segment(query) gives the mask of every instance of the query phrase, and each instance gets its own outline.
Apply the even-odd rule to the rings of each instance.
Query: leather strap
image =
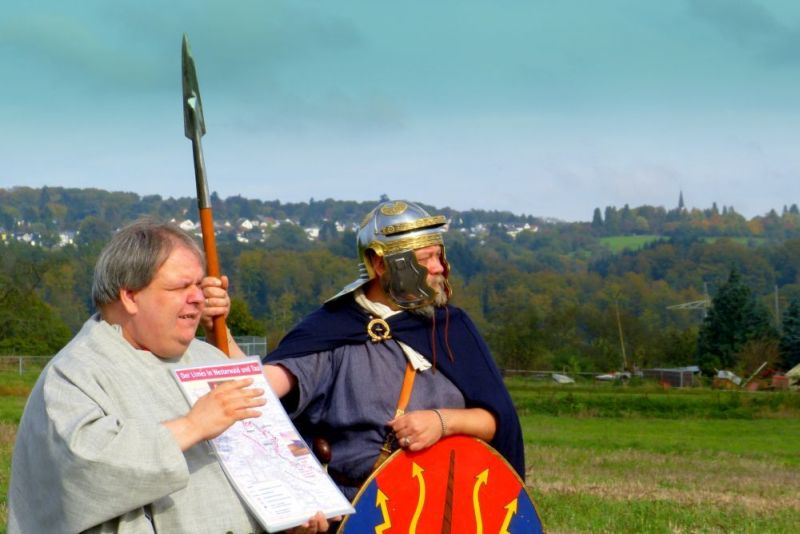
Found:
[[[395,414],[395,418],[404,414],[410,400],[412,390],[414,381],[416,375],[416,371],[410,363],[407,363],[399,397]]]
[[[404,414],[410,400],[412,390],[414,381],[416,375],[416,371],[409,361],[406,366],[404,377],[401,388],[394,417],[398,417]],[[390,431],[387,435],[385,440],[381,448],[378,456],[372,468],[373,471],[379,467],[392,453],[392,443],[394,440],[394,433]]]

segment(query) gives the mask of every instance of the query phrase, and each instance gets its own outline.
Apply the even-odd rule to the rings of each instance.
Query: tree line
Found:
[[[454,303],[466,309],[484,334],[500,365],[505,368],[600,372],[620,369],[625,364],[641,368],[699,364],[707,373],[722,367],[744,373],[765,361],[777,368],[788,368],[800,360],[800,237],[787,237],[788,222],[780,235],[765,233],[764,217],[744,221],[750,235],[726,235],[728,226],[710,232],[663,230],[642,247],[614,254],[606,243],[615,237],[591,223],[565,223],[492,212],[452,213],[446,253],[453,270]],[[4,241],[0,263],[0,354],[54,354],[93,310],[89,297],[92,269],[97,253],[116,228],[144,214],[166,219],[196,218],[196,206],[179,201],[92,190],[30,189],[0,190],[3,228],[15,227],[19,221],[57,228],[64,220],[80,231],[74,243],[66,246],[33,246],[17,241]],[[261,243],[242,243],[232,238],[219,240],[222,269],[230,278],[233,306],[229,323],[235,335],[266,335],[271,348],[291,326],[357,276],[353,229],[320,231],[319,240],[309,240],[301,225],[280,225]],[[288,218],[306,212],[307,224],[360,219],[376,202],[325,201],[305,203],[299,210],[276,203]],[[264,207],[267,203],[234,197],[221,201],[233,213],[248,213],[244,206]],[[693,225],[692,212],[679,208],[664,212],[680,224]],[[648,211],[649,207],[616,210],[621,221]],[[679,304],[709,300],[712,306],[693,310],[675,308]],[[528,223],[530,227],[510,235],[507,225]],[[796,210],[791,206],[778,219],[792,220]],[[737,212],[724,208],[724,217],[741,217]],[[476,235],[466,229],[481,226],[486,232]],[[42,212],[53,217],[48,224],[41,218]]]

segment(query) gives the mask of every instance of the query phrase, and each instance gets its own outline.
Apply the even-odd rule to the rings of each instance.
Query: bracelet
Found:
[[[438,417],[440,421],[441,427],[441,436],[442,438],[446,436],[447,429],[446,420],[445,418],[438,409],[432,409],[432,410]]]

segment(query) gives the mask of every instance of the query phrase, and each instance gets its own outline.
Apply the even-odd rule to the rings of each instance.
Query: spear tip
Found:
[[[195,65],[192,56],[187,34],[184,32],[182,42],[182,76],[184,117],[185,133],[186,137],[192,139],[203,136],[206,132],[200,95]]]

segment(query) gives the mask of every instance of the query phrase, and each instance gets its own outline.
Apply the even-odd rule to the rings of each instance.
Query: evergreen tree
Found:
[[[319,240],[322,242],[330,242],[335,240],[338,238],[338,234],[335,222],[330,220],[324,220],[320,226],[319,235]]]
[[[800,363],[800,299],[794,298],[790,303],[788,309],[784,315],[782,323],[783,329],[783,334],[780,340],[780,353],[782,366],[787,370],[792,368]]]
[[[605,209],[604,219],[605,223],[606,235],[616,235],[620,230],[620,216],[616,208],[608,205]]]
[[[698,364],[705,374],[713,374],[714,369],[734,369],[739,362],[739,352],[750,340],[774,338],[776,334],[769,322],[769,316],[764,306],[757,303],[748,286],[743,283],[737,270],[732,269],[726,282],[719,290],[712,302],[712,306],[700,329],[697,348]]]
[[[594,210],[593,215],[591,226],[592,230],[596,233],[602,231],[604,225],[602,216],[600,208],[596,207]]]

